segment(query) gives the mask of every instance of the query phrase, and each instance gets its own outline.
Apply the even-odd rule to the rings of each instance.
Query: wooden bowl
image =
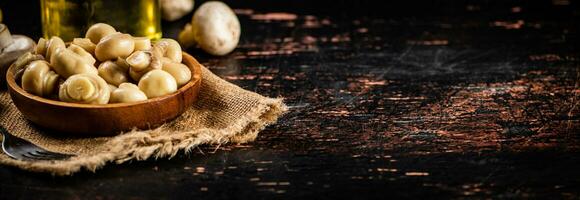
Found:
[[[128,131],[134,128],[143,129],[148,129],[157,127],[168,121],[173,119],[180,115],[194,103],[197,99],[201,85],[201,64],[195,59],[187,53],[183,53],[183,63],[189,67],[192,72],[192,77],[190,82],[180,88],[172,94],[139,102],[107,104],[101,105],[70,103],[47,99],[25,92],[15,81],[15,70],[11,66],[6,76],[9,90],[12,100],[24,117],[39,126],[55,131],[64,135],[77,136],[107,136],[116,135],[124,131]]]

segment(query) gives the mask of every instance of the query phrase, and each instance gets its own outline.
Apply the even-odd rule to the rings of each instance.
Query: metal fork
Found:
[[[18,137],[12,135],[2,126],[0,126],[0,131],[3,137],[2,144],[2,150],[10,157],[19,160],[33,161],[38,160],[63,160],[71,157],[75,155],[73,155],[60,153],[49,151],[30,142]]]

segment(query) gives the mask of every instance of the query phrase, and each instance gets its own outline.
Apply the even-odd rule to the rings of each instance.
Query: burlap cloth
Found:
[[[68,160],[60,161],[39,161],[31,162],[12,159],[3,153],[0,153],[0,164],[12,166],[25,170],[39,172],[47,172],[56,175],[69,175],[84,169],[94,171],[110,163],[121,163],[131,160],[144,160],[150,158],[173,157],[179,152],[188,152],[199,145],[206,144],[243,143],[251,141],[256,138],[259,131],[269,124],[274,123],[281,114],[286,111],[286,106],[282,103],[282,99],[274,99],[265,97],[250,91],[245,90],[218,77],[207,69],[202,67],[202,85],[198,101],[180,117],[158,128],[151,130],[137,130],[110,137],[86,138],[67,138],[47,134],[35,127],[25,119],[13,104],[7,91],[0,89],[0,124],[6,128],[12,134],[30,141],[49,150],[78,155]]]

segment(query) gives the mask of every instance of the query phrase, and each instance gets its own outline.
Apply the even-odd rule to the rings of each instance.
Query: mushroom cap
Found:
[[[110,103],[116,103],[135,102],[147,100],[147,97],[145,93],[141,91],[137,85],[130,83],[121,83],[118,88],[114,90],[111,94]]]
[[[53,69],[62,77],[67,78],[75,74],[88,73],[94,74],[98,74],[97,69],[92,65],[86,62],[82,57],[68,49],[64,48],[58,48],[55,53],[51,56],[50,63]]]
[[[180,87],[188,83],[191,78],[191,72],[189,68],[185,65],[181,63],[169,62],[165,63],[164,62],[162,69],[172,75],[175,79],[178,86],[179,87]]]
[[[134,51],[139,51],[150,50],[151,48],[151,40],[147,37],[133,37],[135,44],[135,45]]]
[[[54,72],[50,70],[49,63],[43,60],[37,60],[31,62],[25,70],[22,76],[21,87],[27,92],[40,96],[51,96],[57,87],[58,83],[58,75]]]
[[[50,60],[53,54],[55,54],[58,49],[62,48],[66,48],[66,46],[64,42],[61,38],[57,36],[53,36],[47,43],[46,55],[45,56],[47,60]]]
[[[132,37],[128,34],[115,33],[117,34],[112,34],[102,38],[100,42],[96,46],[95,51],[95,55],[99,61],[103,61],[115,59],[119,57],[124,58],[128,56],[134,51],[135,43]]]
[[[196,42],[203,50],[213,55],[224,55],[229,53],[235,49],[239,41],[241,30],[240,23],[237,17],[231,8],[226,5],[225,3],[217,1],[210,1],[201,5],[196,12],[195,12],[191,22],[193,34]]]
[[[98,75],[102,77],[106,82],[112,85],[117,86],[125,82],[128,82],[128,74],[126,70],[115,62],[111,61],[106,61],[102,63],[101,63],[98,68]]]
[[[81,57],[82,57],[85,62],[91,65],[93,65],[96,63],[96,59],[92,56],[92,54],[88,52],[83,48],[75,44],[70,44],[68,48],[70,50]]]
[[[178,42],[172,39],[168,38],[162,38],[155,43],[155,47],[159,50],[161,51],[162,56],[170,59],[174,62],[181,63],[182,61],[182,51],[181,47]]]
[[[90,39],[86,38],[74,38],[71,44],[74,44],[82,48],[86,51],[91,54],[95,54],[94,53],[96,46]]]
[[[93,25],[87,30],[87,31],[85,35],[86,38],[90,39],[91,43],[98,44],[102,38],[111,34],[113,34],[117,32],[114,27],[104,23],[97,23]]]
[[[140,80],[138,84],[140,90],[146,94],[148,98],[153,98],[163,96],[175,92],[177,89],[177,84],[175,79],[169,73],[159,69],[154,70],[150,71],[144,75]]]
[[[66,79],[66,80],[61,86],[59,90],[59,99],[66,102],[72,102],[90,104],[107,104],[109,100],[110,96],[110,88],[106,82],[102,78],[95,74],[84,73],[82,74],[76,74]]]

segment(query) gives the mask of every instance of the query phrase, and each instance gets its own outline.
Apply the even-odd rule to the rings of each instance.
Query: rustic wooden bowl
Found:
[[[25,92],[15,81],[15,71],[11,66],[6,76],[9,90],[12,100],[25,118],[42,127],[55,131],[64,135],[79,136],[106,136],[117,135],[123,131],[127,131],[134,128],[143,129],[155,128],[166,122],[175,118],[181,114],[193,104],[197,99],[201,85],[201,64],[195,59],[187,53],[183,53],[183,63],[189,67],[192,72],[192,77],[190,82],[178,89],[178,91],[166,96],[159,97],[140,102],[128,103],[120,103],[100,105],[70,103],[47,99]]]

